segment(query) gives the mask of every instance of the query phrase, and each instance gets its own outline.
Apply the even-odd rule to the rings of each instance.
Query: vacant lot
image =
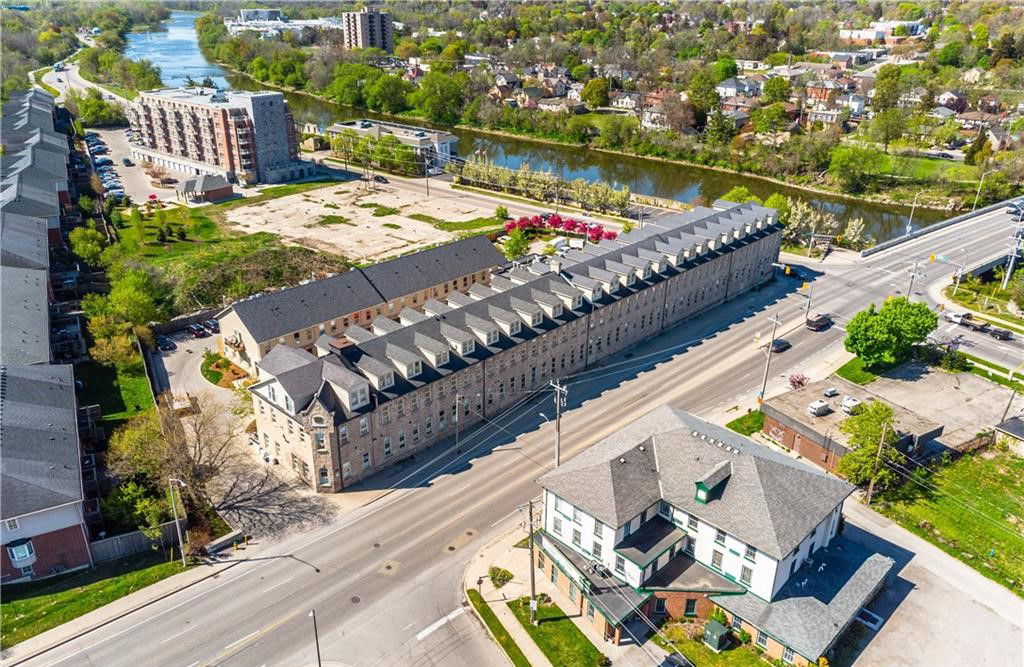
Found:
[[[377,183],[371,191],[363,181],[340,183],[251,205],[240,202],[222,213],[227,224],[246,232],[270,232],[288,241],[321,250],[337,253],[355,261],[378,260],[457,238],[458,234],[497,226],[490,218],[494,212],[447,198],[426,199],[421,195]]]

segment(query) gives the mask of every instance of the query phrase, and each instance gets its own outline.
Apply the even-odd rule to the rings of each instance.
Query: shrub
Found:
[[[719,608],[715,608],[710,615],[710,619],[718,622],[724,626],[728,626],[728,621],[724,611]]]
[[[969,371],[971,367],[971,363],[965,355],[957,350],[950,349],[940,358],[940,367],[945,370],[953,372]]]
[[[495,218],[501,220],[505,220],[509,218],[509,213],[507,207],[503,206],[497,206],[494,214]]]
[[[492,583],[497,590],[513,579],[513,574],[508,570],[498,567],[491,567],[489,570],[488,575]]]
[[[751,635],[748,631],[744,630],[740,630],[737,634],[739,640],[742,644],[746,645],[750,643],[751,639]]]

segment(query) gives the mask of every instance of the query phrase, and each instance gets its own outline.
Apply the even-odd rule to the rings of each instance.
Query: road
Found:
[[[81,90],[91,87],[99,89],[106,97],[126,106],[130,102],[121,96],[117,95],[102,87],[81,77],[78,64],[74,63],[69,63],[63,72],[50,71],[43,76],[43,82],[64,94],[69,88]],[[61,96],[58,101],[62,100]]]
[[[167,665],[178,667],[205,665],[301,665],[316,664],[309,610],[315,608],[324,660],[338,665],[503,665],[504,660],[462,606],[461,578],[467,559],[486,541],[517,523],[515,508],[539,492],[534,480],[552,465],[552,428],[539,413],[551,411],[550,395],[520,405],[463,438],[461,455],[451,451],[436,461],[420,461],[394,484],[394,492],[326,527],[249,549],[247,559],[220,577],[202,582],[28,662],[34,665]],[[754,342],[756,334],[767,335],[769,314],[781,314],[792,349],[774,358],[769,394],[783,389],[788,373],[807,370],[842,344],[841,322],[863,306],[904,288],[906,265],[936,252],[949,255],[965,246],[973,258],[1003,247],[1010,226],[1006,215],[994,212],[862,260],[815,263],[811,268],[827,267],[814,281],[814,309],[838,313],[840,326],[816,334],[801,326],[805,299],[796,280],[783,278],[642,344],[629,354],[569,380],[569,406],[563,417],[563,460],[574,456],[600,438],[659,405],[669,403],[699,414],[713,414],[733,405],[748,407],[760,384],[764,356]],[[949,267],[929,265],[917,284],[948,279]],[[1010,599],[993,606],[1001,609],[1020,601],[1001,588]]]

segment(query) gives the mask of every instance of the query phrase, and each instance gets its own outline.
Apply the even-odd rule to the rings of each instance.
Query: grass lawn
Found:
[[[764,422],[764,414],[759,411],[752,411],[727,423],[726,427],[743,435],[749,436],[763,428]]]
[[[990,578],[1009,588],[1019,596],[1024,597],[1024,459],[993,448],[966,455],[951,464],[939,467],[933,472],[922,472],[924,486],[910,482],[882,493],[875,509]]]
[[[857,385],[865,385],[875,380],[878,376],[865,368],[863,362],[858,356],[851,360],[839,368],[836,372],[837,375]]]
[[[487,216],[475,218],[466,221],[456,222],[450,222],[442,220],[426,214],[418,213],[414,213],[407,216],[413,219],[430,224],[443,231],[453,232],[462,231],[495,230],[502,229],[505,220],[494,216]]]
[[[952,286],[946,288],[945,296],[959,305],[977,312],[983,314],[985,319],[1000,327],[1009,328],[1019,333],[1024,331],[1024,319],[1009,313],[1008,292],[1000,289],[998,283],[991,283],[975,286],[965,281],[954,296]]]
[[[766,663],[752,650],[739,646],[716,653],[706,646],[702,641],[692,640],[688,638],[685,632],[685,625],[680,623],[670,623],[662,627],[662,632],[672,644],[667,644],[658,634],[653,635],[652,640],[666,650],[679,652],[699,667],[763,667]]]
[[[529,597],[524,597],[506,603],[544,654],[549,658],[553,665],[577,665],[584,666],[597,665],[601,653],[564,613],[558,606],[552,603],[539,603],[537,611],[538,626],[530,623]]]
[[[45,631],[78,617],[124,596],[184,570],[179,560],[167,561],[162,554],[146,554],[100,564],[89,570],[73,573],[34,583],[3,585],[2,613],[4,628],[0,644],[5,649]]]
[[[90,360],[76,365],[75,378],[82,382],[81,403],[87,405],[98,403],[101,407],[104,421],[120,421],[136,416],[153,408],[153,403],[148,380],[144,372],[122,372]]]
[[[466,593],[473,606],[484,622],[491,634],[502,648],[515,667],[529,667],[530,664],[526,657],[497,617],[476,590],[467,589]]]
[[[33,83],[55,97],[60,97],[60,91],[47,84],[43,81],[43,77],[54,69],[51,67],[45,67],[31,73]]]
[[[350,226],[358,226],[354,223],[350,222],[349,218],[341,215],[333,214],[322,216],[317,222],[304,225],[306,227],[329,226],[338,224],[342,224]]]
[[[626,120],[625,127],[637,128],[640,123],[635,116],[623,114],[603,113],[590,112],[592,113],[581,114],[580,117],[586,120],[592,126],[603,131],[611,118],[622,118]]]
[[[881,173],[907,177],[924,180],[933,180],[947,175],[955,180],[977,181],[978,175],[977,167],[956,161],[937,158],[920,157],[889,154],[883,156]]]

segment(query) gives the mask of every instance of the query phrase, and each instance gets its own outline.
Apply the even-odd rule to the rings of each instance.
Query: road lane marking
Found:
[[[254,637],[261,632],[257,630],[230,644],[225,647],[225,651],[226,650],[243,642],[248,639]]]
[[[419,622],[419,618],[416,619],[405,626],[401,629],[404,631],[408,629],[414,625]]]
[[[283,585],[291,581],[295,577],[290,577],[268,588],[264,589],[264,593],[274,589]]]
[[[421,641],[450,621],[453,620],[465,612],[465,607],[459,607],[458,609],[439,619],[419,632],[416,636],[417,641]]]
[[[190,627],[186,627],[185,629],[166,638],[159,643],[164,643],[168,642],[177,637],[190,631],[194,628]]]
[[[490,527],[492,528],[503,522],[505,519],[519,511],[519,508],[515,508],[492,523]]]

